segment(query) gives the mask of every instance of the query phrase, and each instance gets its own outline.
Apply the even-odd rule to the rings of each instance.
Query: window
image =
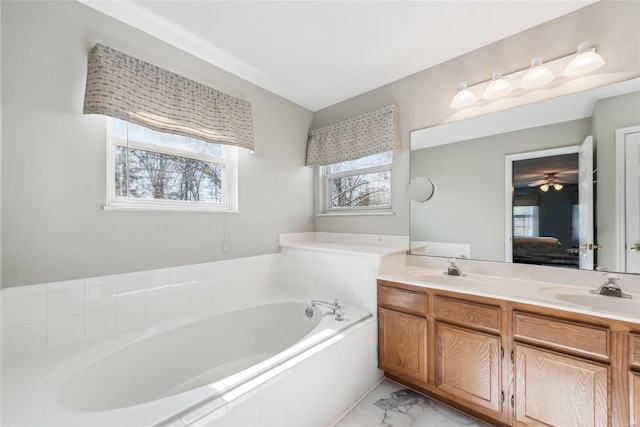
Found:
[[[538,227],[539,222],[538,215],[538,206],[513,206],[513,237],[538,237],[539,232]]]
[[[237,164],[236,147],[206,142],[183,136],[154,131],[144,127],[108,117],[108,179],[109,185],[107,207],[117,209],[227,211],[237,209],[236,182]]]
[[[393,155],[392,150],[354,160],[329,165],[324,167],[324,175],[325,213],[335,213],[340,211],[391,210],[391,172]]]

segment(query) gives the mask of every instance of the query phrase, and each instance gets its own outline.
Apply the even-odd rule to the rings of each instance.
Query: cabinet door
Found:
[[[501,393],[500,352],[500,338],[496,336],[446,324],[436,322],[436,350],[435,363],[436,387],[440,390],[461,398],[468,402],[501,413],[502,403]]]
[[[379,368],[397,375],[419,380],[425,384],[427,380],[427,367],[426,344],[427,334],[426,319],[395,311],[379,308]]]
[[[630,382],[629,384],[630,392],[630,406],[631,422],[631,426],[640,426],[640,373],[636,372],[630,372],[629,378]]]
[[[515,398],[516,424],[531,426],[608,426],[608,389],[609,367],[547,351],[516,344],[515,349]]]

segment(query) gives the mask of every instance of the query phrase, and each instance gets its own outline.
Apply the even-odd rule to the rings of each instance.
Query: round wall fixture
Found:
[[[411,179],[411,180],[407,187],[407,196],[413,201],[421,203],[427,201],[432,198],[435,192],[435,185],[429,178],[425,177],[416,177]]]

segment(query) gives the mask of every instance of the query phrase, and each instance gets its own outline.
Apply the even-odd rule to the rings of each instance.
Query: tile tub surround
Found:
[[[442,427],[486,427],[490,425],[483,422],[392,381],[385,379],[336,424],[335,427],[368,427],[372,426],[401,427],[435,426]]]
[[[293,233],[280,235],[281,254],[282,288],[288,292],[305,298],[330,300],[337,298],[346,304],[365,309],[375,315],[377,311],[376,290],[376,281],[379,274],[400,271],[405,267],[405,256],[409,243],[408,236],[388,236],[330,233]]]
[[[121,334],[136,329],[153,327],[168,319],[201,312],[213,313],[225,310],[262,296],[277,293],[281,282],[280,265],[280,254],[266,255],[218,262],[68,281],[6,288],[0,294],[2,329],[2,358],[5,359],[71,343],[84,339]]]

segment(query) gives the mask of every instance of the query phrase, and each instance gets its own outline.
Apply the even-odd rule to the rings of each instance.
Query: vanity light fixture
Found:
[[[530,69],[527,72],[522,79],[521,83],[521,87],[525,89],[530,89],[543,86],[550,82],[554,79],[554,74],[546,67],[542,65],[542,61],[540,57],[537,57],[532,60]]]
[[[578,45],[576,56],[572,59],[566,67],[563,74],[566,77],[577,77],[589,73],[598,69],[605,65],[605,62],[601,56],[595,52],[595,48],[591,48],[589,42],[585,41]]]
[[[502,78],[502,75],[500,71],[494,71],[492,77],[492,81],[487,87],[484,92],[483,98],[491,100],[492,99],[496,99],[504,96],[512,92],[512,87],[506,80]]]
[[[570,88],[566,87],[565,82],[597,70],[605,65],[604,59],[595,52],[595,47],[586,41],[579,44],[577,51],[560,57],[549,59],[543,64],[541,57],[533,58],[530,67],[509,73],[503,77],[500,71],[495,71],[490,80],[467,86],[466,82],[460,85],[456,94],[450,104],[451,109],[462,109],[478,103],[478,111],[471,114],[483,114],[482,110],[496,100],[506,96],[510,97],[510,105],[519,105],[526,104],[529,92],[537,92],[532,98],[541,97],[547,98],[572,92]],[[537,90],[545,87],[550,90],[545,92]],[[554,85],[555,80],[559,80],[560,84]],[[515,89],[517,89],[513,95],[509,95]],[[583,84],[578,82],[577,86]],[[500,105],[495,105],[500,109]]]
[[[463,81],[460,85],[457,93],[450,104],[451,108],[463,108],[471,105],[476,102],[477,98],[467,87],[467,83]]]

